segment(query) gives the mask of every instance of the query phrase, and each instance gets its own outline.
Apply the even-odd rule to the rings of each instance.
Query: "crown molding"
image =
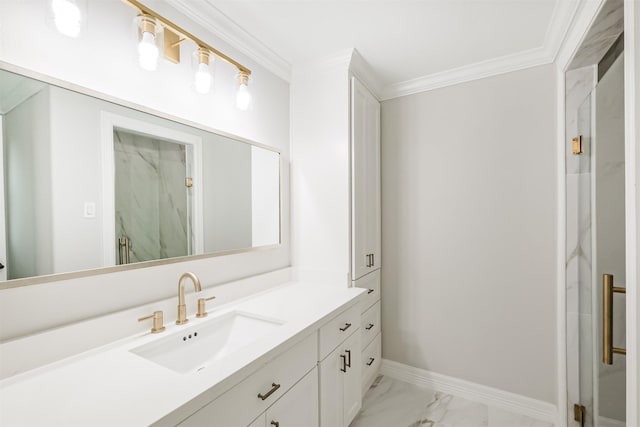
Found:
[[[453,85],[537,66],[552,63],[553,59],[545,48],[538,48],[519,53],[464,66],[389,85],[383,89],[381,100],[387,100]]]
[[[550,24],[547,30],[545,37],[544,47],[555,61],[570,30],[583,0],[557,0],[551,20]]]
[[[282,79],[289,82],[291,74],[291,64],[216,8],[210,0],[205,0],[196,2],[187,0],[166,0],[170,5],[190,19],[203,27],[217,37],[253,60]]]
[[[380,100],[380,95],[382,92],[382,87],[376,74],[372,67],[370,66],[358,51],[357,49],[353,49],[353,51],[350,62],[349,69],[353,75],[357,77],[378,100]]]
[[[380,99],[386,100],[453,85],[537,66],[549,64],[555,62],[563,47],[577,14],[585,0],[557,0],[543,43],[541,47],[452,69],[401,82],[391,84],[383,88]]]
[[[446,70],[409,80],[390,84],[385,86],[381,84],[373,70],[356,49],[350,49],[339,52],[335,55],[312,63],[294,64],[297,70],[310,69],[312,64],[325,68],[335,66],[342,66],[348,61],[349,70],[360,79],[379,100],[386,100],[524,69],[552,63],[564,59],[567,40],[576,24],[576,17],[585,7],[586,0],[557,0],[543,43],[541,47],[452,69]],[[167,0],[170,5],[190,19],[202,26],[216,36],[287,82],[291,80],[293,66],[283,58],[216,8],[211,0],[204,0],[196,3],[188,0]]]

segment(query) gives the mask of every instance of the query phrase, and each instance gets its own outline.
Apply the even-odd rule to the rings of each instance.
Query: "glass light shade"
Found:
[[[250,104],[251,99],[251,95],[249,91],[248,87],[246,83],[240,83],[238,88],[236,100],[236,104],[238,109],[243,110],[247,110]]]
[[[197,70],[195,74],[195,86],[197,91],[204,94],[209,92],[211,85],[211,81],[210,66],[207,64],[202,62],[197,65]]]
[[[81,28],[82,15],[79,6],[70,0],[52,0],[53,21],[57,30],[63,35],[71,37],[76,37],[79,35]]]
[[[155,35],[150,32],[146,31],[142,33],[142,36],[138,46],[139,60],[140,65],[143,69],[151,71],[155,70],[157,66],[158,54],[158,49],[155,43]]]

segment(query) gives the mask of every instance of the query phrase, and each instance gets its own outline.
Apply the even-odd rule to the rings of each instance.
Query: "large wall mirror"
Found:
[[[136,268],[167,260],[176,261],[182,257],[221,254],[280,244],[280,156],[277,151],[252,142],[223,135],[113,103],[0,69],[0,235],[0,282],[105,268]]]

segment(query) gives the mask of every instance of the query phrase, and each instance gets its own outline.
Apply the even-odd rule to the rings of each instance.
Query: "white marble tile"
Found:
[[[623,0],[608,0],[598,15],[570,65],[570,69],[578,68],[587,65],[598,63],[606,53],[618,36],[622,33],[624,25]]]
[[[502,409],[492,407],[488,407],[488,427],[553,427],[551,423],[533,419],[529,417],[512,413]]]
[[[585,125],[585,119],[590,119],[590,114],[579,120],[579,108],[590,105],[588,100],[596,84],[595,71],[595,66],[589,66],[578,69],[569,71],[566,74],[565,119],[566,152],[566,170],[568,174],[579,173],[584,163],[588,161],[588,155],[573,155],[571,142],[574,137],[582,134],[585,138],[585,145],[588,145],[588,139],[591,132],[589,127],[583,129]],[[588,111],[583,110],[582,114]]]
[[[509,427],[551,427],[551,424],[488,406],[482,403],[475,402],[459,397],[437,392],[387,377],[380,376],[364,396],[362,409],[349,427]]]
[[[483,404],[467,400],[462,398],[440,393],[436,393],[435,399],[429,405],[422,419],[422,426],[445,427],[488,427],[488,407]]]
[[[381,427],[396,426],[400,427],[419,426],[428,403],[434,400],[435,392],[383,376],[379,376],[364,396],[362,409],[350,427]]]

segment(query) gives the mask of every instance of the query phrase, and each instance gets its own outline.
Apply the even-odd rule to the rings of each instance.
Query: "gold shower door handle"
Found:
[[[614,353],[626,355],[626,349],[622,348],[613,347],[613,297],[614,293],[619,293],[626,294],[626,287],[614,287],[614,276],[610,274],[603,274],[602,284],[603,290],[603,335],[603,363],[610,365],[613,365],[613,355]]]
[[[118,238],[119,252],[119,265],[130,264],[130,242],[129,238],[125,237]]]

